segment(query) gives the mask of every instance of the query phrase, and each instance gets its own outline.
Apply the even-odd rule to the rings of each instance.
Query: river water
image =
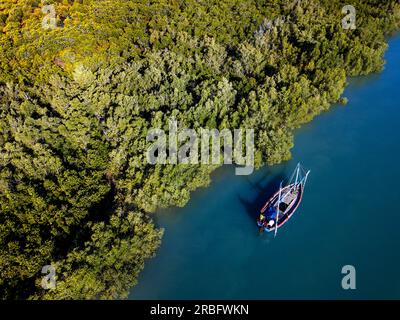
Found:
[[[139,278],[139,284],[130,292],[130,299],[345,299],[362,298],[371,299],[400,299],[400,162],[400,35],[389,40],[390,47],[386,54],[387,65],[382,73],[350,80],[344,95],[350,99],[347,106],[335,106],[296,131],[292,160],[281,165],[263,168],[248,176],[235,176],[233,167],[223,167],[215,172],[211,186],[194,192],[189,203],[183,208],[172,208],[158,212],[155,217],[158,226],[165,228],[164,238],[155,258],[147,261],[145,268]],[[311,171],[301,205],[291,219],[280,229],[276,238],[271,234],[258,235],[255,219],[267,198],[279,185],[281,179],[289,176],[298,162]],[[344,290],[340,284],[344,276],[341,272],[344,265],[353,265],[356,271],[356,290]]]

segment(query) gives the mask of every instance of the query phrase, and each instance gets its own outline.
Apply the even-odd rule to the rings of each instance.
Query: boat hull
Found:
[[[291,217],[298,208],[301,202],[303,193],[303,187],[300,183],[297,187],[293,184],[287,186],[281,190],[281,194],[284,194],[292,188],[297,192],[296,196],[293,200],[294,202],[284,211],[279,213],[278,221],[277,225],[278,229],[284,225]],[[279,190],[268,200],[261,210],[261,215],[268,211],[268,209],[276,203],[279,196]],[[271,227],[265,224],[265,220],[263,221],[259,219],[257,221],[258,226],[264,231],[269,232],[275,231],[276,225]]]

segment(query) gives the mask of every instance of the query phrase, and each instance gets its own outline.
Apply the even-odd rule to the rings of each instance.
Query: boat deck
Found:
[[[285,196],[282,201],[283,202],[287,204],[288,205],[294,200],[297,198],[298,193],[297,189],[295,192],[290,192],[286,195]]]

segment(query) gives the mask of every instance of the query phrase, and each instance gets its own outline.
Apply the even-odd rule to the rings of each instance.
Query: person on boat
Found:
[[[265,217],[264,214],[261,213],[259,219],[259,221],[262,221],[260,222],[264,221]]]
[[[270,229],[271,228],[274,226],[275,222],[274,220],[270,220],[267,225]]]

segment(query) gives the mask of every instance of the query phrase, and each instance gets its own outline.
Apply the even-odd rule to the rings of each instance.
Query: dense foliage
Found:
[[[400,7],[397,1],[351,0],[357,11],[356,29],[342,29],[344,1],[332,0],[271,1],[255,0],[65,0],[53,1],[25,0],[3,0],[0,5],[0,298],[65,299],[117,298],[126,297],[129,288],[134,285],[145,260],[153,255],[160,242],[162,231],[154,227],[150,216],[157,208],[186,205],[191,191],[209,183],[211,173],[217,166],[185,165],[148,165],[145,158],[146,134],[150,128],[167,128],[169,119],[174,116],[181,126],[192,128],[254,128],[256,135],[256,165],[273,164],[290,158],[294,130],[340,99],[348,77],[380,71],[384,65],[385,36],[400,27]],[[57,273],[57,289],[45,291],[40,285],[43,265],[54,265]],[[56,28],[43,28],[43,5],[53,4],[56,12]]]

